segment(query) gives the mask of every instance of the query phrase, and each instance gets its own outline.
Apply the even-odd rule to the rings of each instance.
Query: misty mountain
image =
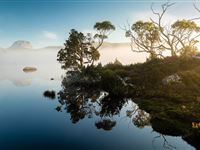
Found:
[[[14,49],[12,50],[17,49],[32,49],[33,47],[31,43],[32,42],[20,40],[18,41],[16,41],[11,45],[12,46],[7,49]]]
[[[23,40],[20,40],[16,41],[8,48],[7,49],[10,50],[30,50],[34,49],[31,42],[29,41]],[[112,48],[115,49],[113,48],[126,47],[130,47],[130,43],[114,43],[107,42],[103,43],[103,44],[100,49]],[[44,47],[35,49],[36,50],[59,50],[65,47],[63,46],[48,46]],[[6,48],[5,49],[0,47],[0,49],[1,51],[6,50]],[[96,45],[97,45],[97,43],[93,44]]]

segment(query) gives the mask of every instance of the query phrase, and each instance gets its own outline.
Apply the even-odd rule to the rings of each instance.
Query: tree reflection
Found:
[[[133,124],[139,128],[144,128],[145,126],[149,126],[150,124],[150,122],[151,116],[143,110],[139,109],[140,108],[136,105],[134,105],[131,110],[128,110],[126,111],[127,117],[131,118]]]
[[[95,114],[97,110],[96,109],[99,105],[99,99],[102,93],[95,90],[88,89],[80,87],[68,87],[64,86],[62,91],[59,92],[59,102],[63,105],[64,109],[67,113],[70,113],[72,122],[75,123],[76,123],[80,120],[86,117],[90,118]]]
[[[124,105],[128,103],[129,99],[125,96],[118,97],[105,91],[98,86],[91,85],[89,86],[85,86],[82,84],[72,84],[66,81],[66,78],[64,78],[62,84],[62,89],[58,93],[58,100],[60,104],[54,109],[59,112],[63,111],[70,114],[70,118],[72,123],[77,123],[81,120],[88,118],[93,118],[95,127],[102,130],[109,131],[113,129],[117,125],[117,121],[115,116],[121,115],[121,111]],[[200,148],[199,141],[200,130],[195,128],[194,130],[192,127],[192,121],[198,122],[199,119],[191,114],[191,117],[180,118],[180,115],[173,115],[177,113],[177,112],[171,110],[155,111],[156,112],[150,111],[148,113],[138,107],[138,105],[131,103],[134,105],[129,105],[125,110],[127,119],[128,117],[134,125],[139,128],[143,128],[146,126],[152,126],[153,130],[159,133],[159,136],[155,137],[152,143],[154,143],[156,139],[160,138],[163,139],[163,148],[167,149],[171,149],[176,148],[169,143],[165,137],[166,135],[175,136],[180,136],[186,141],[190,144],[194,146],[198,149]],[[191,112],[187,112],[187,116]],[[145,105],[150,106],[151,105]]]
[[[43,96],[53,100],[54,99],[56,98],[56,93],[57,92],[53,91],[46,90],[45,92],[44,90]]]
[[[96,118],[95,125],[97,129],[110,130],[116,125],[116,120],[113,119],[114,116],[120,114],[120,112],[122,108],[127,101],[128,100],[124,97],[116,98],[118,97],[113,97],[108,93],[97,87],[92,87],[94,86],[87,87],[80,84],[71,84],[70,82],[66,82],[66,78],[64,78],[62,84],[62,89],[58,94],[58,100],[61,106],[57,106],[56,109],[58,111],[65,111],[70,114],[70,118],[72,122],[72,123],[76,123],[85,118]]]
[[[116,121],[113,121],[109,119],[105,119],[100,121],[99,121],[95,123],[95,125],[97,129],[102,129],[107,131],[112,130],[112,128],[116,125]]]
[[[152,144],[154,147],[154,144],[156,140],[156,139],[161,138],[163,140],[163,144],[162,145],[164,149],[176,149],[176,147],[170,144],[168,140],[166,139],[165,135],[161,134],[157,135],[159,136],[154,137],[153,141],[152,139]]]
[[[124,104],[128,102],[128,99],[124,97],[113,97],[106,92],[101,90],[100,88],[90,87],[84,87],[83,85],[77,84],[72,84],[66,83],[65,79],[62,84],[62,90],[58,93],[59,97],[59,101],[61,105],[56,108],[57,111],[61,111],[63,110],[70,114],[71,119],[72,123],[76,123],[85,118],[93,118],[95,115],[95,118],[100,118],[99,120],[95,122],[95,127],[96,125],[97,129],[110,130],[116,125],[116,120],[113,119],[113,117],[120,114],[122,108],[123,108]],[[150,115],[144,111],[139,109],[136,104],[131,107],[131,110],[127,110],[127,117],[131,118],[134,125],[140,128],[142,128],[148,125],[150,125]]]

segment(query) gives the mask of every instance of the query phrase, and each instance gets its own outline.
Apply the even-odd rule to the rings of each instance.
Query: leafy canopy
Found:
[[[79,70],[80,72],[84,67],[89,66],[93,66],[94,62],[98,60],[100,56],[100,54],[98,50],[100,48],[104,41],[108,36],[111,31],[115,30],[115,26],[110,22],[108,21],[104,21],[102,22],[98,22],[94,25],[94,29],[98,32],[93,37],[91,33],[86,34],[86,35],[81,32],[76,31],[75,29],[72,29],[70,33],[69,32],[69,37],[64,44],[65,48],[61,49],[58,53],[57,58],[58,56],[58,61],[62,64],[62,68],[65,69]],[[98,40],[97,46],[95,43],[95,39],[99,39]]]
[[[113,31],[115,30],[115,26],[109,21],[101,21],[103,22],[98,22],[95,24],[93,28],[98,32],[94,35],[94,38],[98,40],[99,45],[96,47],[99,48],[103,43],[104,39],[107,39],[109,34]]]
[[[158,57],[158,56],[162,56],[161,51],[162,53],[162,48],[160,44],[159,45],[160,39],[160,34],[159,29],[154,23],[150,22],[137,21],[137,22],[132,25],[130,30],[127,30],[126,33],[126,37],[129,37],[131,40],[132,51],[137,52],[145,52],[150,54],[150,58],[152,59]]]
[[[149,44],[154,43],[159,40],[159,32],[158,27],[154,26],[156,25],[151,22],[147,22],[139,21],[133,24],[131,29],[135,32],[137,33],[139,39],[140,38],[144,40],[144,42],[145,42]]]
[[[172,23],[172,28],[175,30],[187,30],[199,32],[200,31],[200,27],[193,21],[189,20],[182,19],[184,20],[177,20],[173,25]]]
[[[89,35],[85,35],[81,32],[79,32],[74,29],[73,28],[69,34],[69,37],[64,44],[65,48],[60,50],[58,53],[58,61],[62,64],[62,68],[65,69],[69,68],[77,70],[79,70],[86,64],[88,65],[95,61],[99,59],[100,55],[97,49],[94,47]]]

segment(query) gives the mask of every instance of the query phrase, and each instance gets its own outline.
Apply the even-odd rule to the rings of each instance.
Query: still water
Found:
[[[167,143],[160,134],[152,130],[151,126],[146,126],[143,128],[136,127],[132,122],[131,118],[127,117],[126,110],[130,110],[136,105],[129,100],[123,106],[119,113],[111,117],[111,119],[116,121],[115,125],[111,130],[97,129],[95,123],[103,119],[94,115],[90,118],[85,118],[76,123],[72,123],[70,114],[65,111],[59,112],[54,109],[59,105],[60,105],[57,99],[54,100],[43,97],[43,92],[48,89],[57,91],[61,90],[60,81],[43,80],[35,78],[29,86],[22,87],[14,85],[14,84],[7,80],[0,82],[0,121],[1,119],[0,128],[0,150],[13,150],[18,149],[22,150],[29,149],[46,149],[50,150],[63,149],[133,149],[166,149],[171,146],[177,149],[194,149],[179,137],[164,136],[167,141]]]
[[[150,115],[139,109],[135,103],[133,103],[131,99],[126,99],[123,103],[115,104],[113,103],[109,104],[105,102],[102,104],[94,103],[90,100],[84,107],[90,108],[84,116],[77,108],[74,109],[73,104],[67,106],[60,101],[57,95],[55,99],[48,98],[43,96],[44,91],[49,90],[53,90],[57,93],[63,88],[61,82],[62,82],[60,66],[55,63],[50,63],[53,59],[56,63],[56,54],[52,53],[53,56],[49,62],[41,63],[45,61],[36,59],[32,61],[26,57],[26,60],[20,63],[17,59],[16,55],[12,55],[14,59],[6,58],[2,58],[0,62],[0,70],[1,68],[0,81],[0,150],[56,150],[85,149],[108,150],[114,149],[119,150],[132,150],[177,149],[184,150],[195,149],[180,137],[167,136],[154,131],[148,121]],[[38,68],[37,72],[27,73],[23,72],[22,68],[28,65],[32,65]],[[146,123],[139,125],[142,121]],[[45,53],[41,58],[45,56],[48,58]],[[50,80],[53,76],[54,80]]]

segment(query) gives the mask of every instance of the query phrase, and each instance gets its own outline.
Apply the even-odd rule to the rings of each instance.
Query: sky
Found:
[[[147,0],[98,0],[0,0],[0,47],[6,48],[10,46],[14,41],[21,40],[26,40],[31,42],[35,48],[43,47],[48,46],[63,45],[68,36],[69,31],[72,29],[76,29],[82,32],[93,32],[93,25],[98,21],[108,20],[112,22],[116,27],[116,31],[111,34],[108,40],[110,42],[126,42],[130,41],[125,37],[124,30],[120,29],[129,22],[130,25],[139,20],[148,20],[150,16],[154,18],[151,12],[150,8],[152,1],[156,10],[159,10],[161,4],[167,1],[165,0],[153,0],[155,1]],[[168,11],[165,17],[166,25],[173,21],[177,19],[186,18],[192,18],[200,16],[200,13],[194,10],[193,3],[196,2],[196,5],[200,7],[200,1],[196,0],[197,1],[181,0],[176,0],[176,4],[171,8]]]

